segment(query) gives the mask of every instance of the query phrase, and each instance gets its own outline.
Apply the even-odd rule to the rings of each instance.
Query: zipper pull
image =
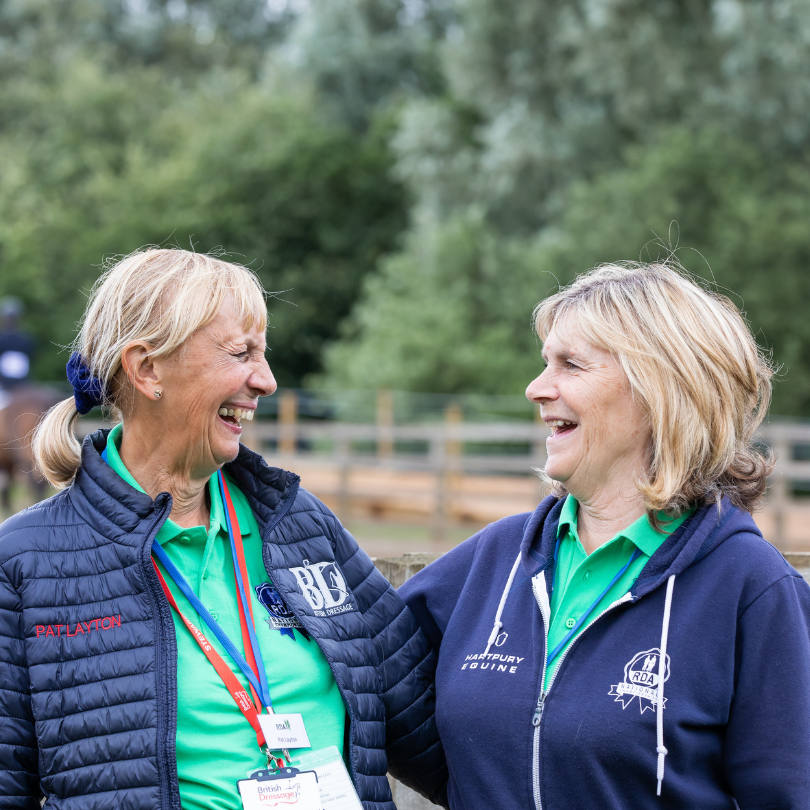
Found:
[[[544,704],[547,692],[543,691],[538,699],[537,706],[534,713],[532,720],[532,724],[535,728],[540,725],[544,708]]]

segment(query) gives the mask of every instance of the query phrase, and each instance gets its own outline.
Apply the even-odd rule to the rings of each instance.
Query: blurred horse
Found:
[[[34,385],[23,385],[10,391],[1,393],[0,412],[0,504],[7,514],[11,508],[11,487],[16,478],[27,482],[37,501],[44,497],[47,484],[34,463],[31,444],[33,430],[45,412],[65,397],[57,389]]]

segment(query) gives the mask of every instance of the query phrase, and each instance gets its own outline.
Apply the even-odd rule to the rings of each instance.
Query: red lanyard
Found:
[[[200,630],[181,612],[166,582],[155,561],[153,561],[156,573],[169,603],[183,621],[222,680],[236,704],[256,733],[259,747],[263,749],[266,743],[258,718],[258,714],[261,708],[251,685],[250,689],[253,699],[244,689],[234,674],[219,654],[207,640]]]
[[[249,696],[230,668],[201,632],[180,610],[155,560],[153,559],[155,570],[168,602],[181,618],[210,662],[214,667],[240,710],[256,733],[259,747],[263,749],[266,743],[258,718],[262,708],[261,703],[252,684],[248,683]],[[255,628],[253,617],[252,604],[249,598],[250,588],[242,538],[234,507],[224,477],[220,475],[221,489],[234,556],[234,570],[240,619],[240,624],[245,660],[258,681],[262,681],[265,673],[260,670],[256,660],[244,605],[246,602],[250,616],[251,627]],[[236,569],[237,564],[245,587],[244,600],[240,595],[239,576]]]

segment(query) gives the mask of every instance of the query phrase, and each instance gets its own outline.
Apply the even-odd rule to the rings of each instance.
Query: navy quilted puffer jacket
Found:
[[[153,570],[150,554],[152,540],[172,509],[168,492],[152,499],[128,486],[101,458],[107,430],[85,438],[80,469],[70,489],[6,521],[0,529],[0,808],[38,810],[41,796],[47,797],[47,810],[178,810],[180,806],[175,755],[176,711],[176,645],[172,615]],[[297,475],[267,466],[259,456],[244,448],[228,470],[249,500],[262,530],[264,566],[288,605],[319,644],[331,666],[350,718],[348,750],[355,787],[367,810],[395,810],[386,778],[386,742],[396,753],[399,778],[427,795],[444,800],[445,767],[422,774],[420,762],[434,760],[439,745],[434,716],[433,653],[401,599],[326,506],[300,487]],[[349,597],[337,615],[317,617],[290,570],[304,562],[336,562],[348,585]]]

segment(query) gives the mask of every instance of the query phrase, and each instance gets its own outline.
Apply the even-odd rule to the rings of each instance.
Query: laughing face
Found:
[[[182,348],[162,365],[164,395],[160,402],[162,418],[161,433],[186,456],[183,466],[199,475],[208,475],[237,456],[243,423],[252,419],[260,397],[272,394],[276,389],[276,383],[265,357],[266,343],[264,333],[256,327],[248,330],[238,315],[232,302],[227,299],[214,320],[191,336]]]
[[[562,483],[580,503],[592,501],[606,491],[633,487],[647,462],[651,438],[651,431],[643,408],[633,396],[629,383],[616,358],[609,352],[586,341],[574,321],[556,325],[547,336],[542,353],[547,367],[527,388],[526,396],[540,407],[541,417],[552,430],[547,442],[547,476]]]

